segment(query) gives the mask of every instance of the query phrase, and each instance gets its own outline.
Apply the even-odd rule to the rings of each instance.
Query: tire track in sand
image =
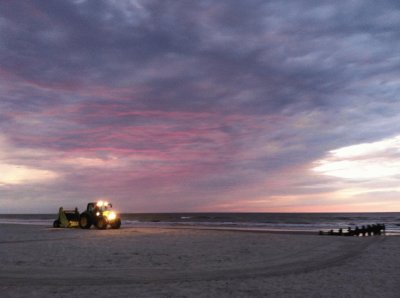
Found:
[[[370,237],[369,239],[363,238],[356,243],[347,243],[342,250],[337,250],[335,254],[327,256],[322,254],[313,255],[312,253],[306,258],[303,256],[296,260],[297,254],[293,254],[293,262],[288,262],[284,261],[273,265],[267,264],[261,264],[258,266],[213,270],[185,271],[181,271],[162,269],[146,269],[128,268],[96,269],[83,272],[83,269],[71,268],[26,268],[19,270],[4,268],[0,268],[0,285],[14,286],[33,285],[43,285],[62,286],[66,284],[75,286],[94,285],[124,285],[137,283],[162,282],[166,283],[181,282],[203,281],[252,278],[257,277],[267,277],[282,276],[292,274],[301,274],[341,265],[353,258],[355,258],[364,252],[370,245],[379,243],[385,240],[387,237]]]

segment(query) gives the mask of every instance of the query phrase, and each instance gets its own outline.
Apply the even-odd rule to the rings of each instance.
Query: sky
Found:
[[[335,1],[258,1],[254,0],[184,1],[177,0],[61,1],[6,1],[0,1],[0,213],[55,213],[59,206],[84,208],[87,202],[99,199],[109,199],[116,208],[123,212],[354,212],[400,211],[400,5],[398,1],[339,0]]]

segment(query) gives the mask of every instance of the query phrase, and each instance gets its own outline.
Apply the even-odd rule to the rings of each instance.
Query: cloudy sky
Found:
[[[206,1],[152,0],[82,1],[0,1],[0,213],[33,212],[54,212],[60,205],[83,208],[86,202],[107,197],[123,212],[216,211],[314,212],[319,211],[400,211],[400,6],[398,1],[339,0],[335,1],[251,1],[234,0]]]

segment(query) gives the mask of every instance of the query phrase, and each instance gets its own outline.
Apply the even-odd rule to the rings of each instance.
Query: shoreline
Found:
[[[144,225],[131,226],[125,227],[121,226],[120,230],[137,229],[155,229],[178,230],[193,230],[216,231],[238,232],[249,233],[255,233],[278,234],[307,235],[311,235],[339,237],[356,237],[354,236],[347,236],[325,235],[319,235],[319,230],[311,230],[289,229],[272,229],[262,228],[248,227],[244,228],[238,227],[220,227],[210,226],[182,225],[172,226],[154,225],[150,225],[142,224]],[[50,225],[39,224],[31,223],[20,223],[0,222],[0,226],[6,225],[29,226],[45,227],[51,229],[79,229],[80,228],[54,228]],[[370,236],[364,236],[364,238],[369,237],[373,237],[386,236],[393,237],[400,236],[400,232],[395,232],[389,231],[382,235]],[[97,230],[93,226],[90,230]],[[358,238],[363,238],[363,236],[359,236]],[[328,231],[325,228],[324,231]]]

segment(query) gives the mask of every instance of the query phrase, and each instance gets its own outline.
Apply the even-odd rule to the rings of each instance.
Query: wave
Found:
[[[53,220],[47,219],[8,219],[0,218],[0,224],[9,224],[28,225],[33,225],[48,226],[52,226]]]

